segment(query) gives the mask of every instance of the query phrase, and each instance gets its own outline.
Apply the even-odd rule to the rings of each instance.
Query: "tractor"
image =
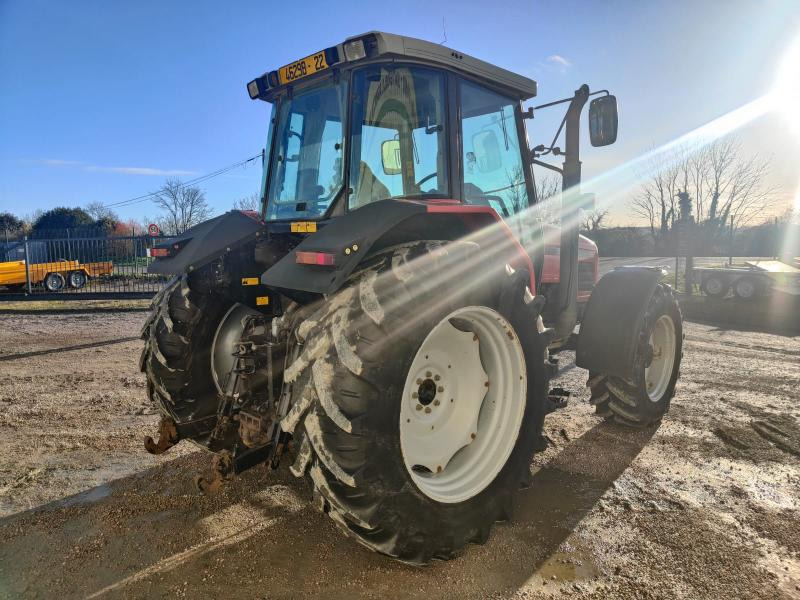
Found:
[[[438,44],[378,31],[353,37],[248,82],[249,98],[272,105],[262,166],[261,211],[230,211],[154,246],[149,272],[175,276],[155,297],[141,334],[145,344],[140,361],[150,397],[162,415],[158,439],[146,438],[146,450],[159,454],[185,439],[212,452],[210,473],[195,480],[202,492],[213,492],[229,478],[255,465],[289,463],[291,474],[309,478],[316,504],[346,533],[373,550],[413,565],[458,556],[470,542],[485,543],[494,522],[510,518],[513,495],[529,480],[532,455],[547,446],[542,434],[545,414],[564,404],[563,393],[549,388],[561,350],[574,349],[576,365],[586,370],[597,415],[631,427],[649,427],[664,416],[674,393],[682,352],[682,316],[659,268],[620,268],[597,279],[597,247],[578,234],[581,211],[591,206],[591,196],[580,193],[580,120],[588,101],[589,138],[594,147],[612,144],[618,135],[616,97],[583,85],[571,97],[528,109],[522,106],[537,94],[537,82]],[[560,228],[544,222],[533,177],[534,163],[561,173]],[[529,147],[526,126],[537,111],[561,104],[568,108],[552,144]],[[561,167],[541,159],[563,155]],[[555,146],[563,129],[564,149]]]

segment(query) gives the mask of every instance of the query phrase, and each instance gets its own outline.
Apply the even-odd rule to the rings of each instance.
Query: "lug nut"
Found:
[[[489,386],[489,381],[486,381],[484,385],[488,388]]]
[[[425,407],[424,413],[429,414],[431,412],[431,408],[429,407]]]
[[[436,374],[435,376],[434,374],[434,381],[439,381],[441,379],[440,375]]]
[[[440,473],[442,471],[442,467],[441,466],[437,466],[437,473]]]
[[[432,373],[429,371],[426,372],[426,377],[429,378],[432,376]]]
[[[416,410],[419,411],[423,409],[421,408],[423,408],[421,404],[417,404],[416,406]]]
[[[433,401],[433,403],[435,406],[439,406],[440,405],[440,401],[437,399]]]
[[[476,437],[476,433],[471,433],[471,439],[473,439],[473,441]]]
[[[418,392],[413,392],[412,394],[412,398],[416,399],[417,397],[418,399]]]
[[[419,385],[420,385],[424,382],[423,381],[421,378],[417,378],[416,380],[416,384]]]
[[[443,392],[444,390],[443,386],[438,386],[437,388],[437,392]]]

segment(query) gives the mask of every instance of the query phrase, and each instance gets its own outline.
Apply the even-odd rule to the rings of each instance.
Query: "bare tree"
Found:
[[[233,206],[234,210],[251,211],[259,211],[261,203],[260,194],[254,193],[250,195],[234,201]]]
[[[598,209],[591,212],[586,213],[582,226],[583,230],[589,231],[594,233],[603,228],[602,222],[607,216],[609,211],[605,209],[602,210]]]
[[[200,187],[185,187],[178,179],[168,179],[159,191],[155,193],[153,201],[163,212],[159,222],[168,235],[177,235],[181,234],[191,227],[205,220],[213,213]]]
[[[101,202],[95,201],[96,202],[91,202],[86,205],[84,210],[97,221],[119,222],[119,217],[112,209],[107,207]]]
[[[680,215],[678,200],[680,194],[689,194],[696,222],[703,227],[711,241],[728,226],[743,227],[772,206],[776,200],[776,189],[766,184],[769,168],[768,161],[756,154],[748,155],[741,141],[734,137],[726,137],[704,146],[680,148],[666,158],[657,160],[648,165],[643,176],[645,181],[639,193],[631,202],[632,212],[647,221],[654,239],[664,238]]]
[[[545,176],[534,178],[535,190],[537,201],[535,208],[535,215],[545,223],[556,224],[560,223],[561,206],[560,197],[562,185],[562,180],[558,175],[546,174]]]

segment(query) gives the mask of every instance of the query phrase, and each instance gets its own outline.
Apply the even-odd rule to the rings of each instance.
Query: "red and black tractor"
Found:
[[[532,455],[542,447],[543,419],[556,403],[548,389],[560,349],[575,348],[577,365],[588,370],[591,400],[600,416],[631,426],[648,426],[664,416],[674,392],[681,358],[682,318],[671,289],[661,282],[661,269],[620,268],[597,280],[597,246],[579,235],[580,212],[588,203],[580,191],[579,125],[582,109],[589,100],[589,138],[595,147],[614,143],[618,131],[615,96],[581,86],[572,98],[524,109],[537,92],[536,82],[446,47],[406,37],[371,31],[260,76],[246,85],[251,98],[271,103],[259,213],[232,211],[196,226],[156,248],[150,272],[175,275],[155,299],[142,333],[145,345],[141,360],[150,396],[163,415],[158,442],[148,437],[146,449],[157,454],[186,438],[214,453],[212,477],[198,479],[199,488],[212,491],[225,479],[254,465],[290,458],[292,474],[310,479],[318,504],[346,533],[379,552],[415,564],[456,556],[468,542],[484,543],[494,522],[508,517],[513,494],[529,476]],[[529,146],[525,125],[538,109],[562,103],[568,106],[563,122],[564,148]],[[543,222],[533,178],[534,163],[563,174],[559,229]],[[561,168],[541,160],[547,154],[564,156]]]

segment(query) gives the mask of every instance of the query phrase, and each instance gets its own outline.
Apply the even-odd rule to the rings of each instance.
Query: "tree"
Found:
[[[101,202],[94,201],[86,205],[85,210],[88,214],[92,216],[96,221],[119,222],[119,217],[112,209],[107,207]]]
[[[59,207],[43,212],[35,221],[32,226],[33,231],[58,230],[74,229],[83,226],[94,225],[94,220],[87,212],[80,208]]]
[[[261,203],[260,194],[256,193],[252,194],[234,201],[233,206],[234,210],[251,211],[259,212]]]
[[[14,215],[8,212],[2,212],[0,215],[0,231],[7,235],[17,234],[23,230],[25,225],[23,221]]]
[[[163,212],[162,217],[158,220],[167,235],[180,235],[189,228],[209,218],[212,211],[201,189],[197,187],[186,187],[177,179],[168,179],[159,191],[155,193],[153,201]]]
[[[544,223],[556,224],[560,223],[561,206],[560,197],[562,185],[562,180],[558,175],[546,174],[544,177],[535,177],[534,184],[537,201],[535,213]]]
[[[598,209],[591,212],[585,213],[584,221],[581,229],[594,233],[603,228],[602,221],[607,217],[609,210],[603,210]]]
[[[776,189],[766,184],[770,162],[757,154],[747,154],[745,146],[736,137],[725,137],[704,146],[685,146],[679,148],[669,156],[654,159],[642,175],[645,181],[639,193],[631,202],[632,212],[647,221],[654,240],[663,246],[676,222],[683,215],[693,215],[708,249],[721,242],[731,226],[736,229],[748,224],[771,208],[777,198]]]

